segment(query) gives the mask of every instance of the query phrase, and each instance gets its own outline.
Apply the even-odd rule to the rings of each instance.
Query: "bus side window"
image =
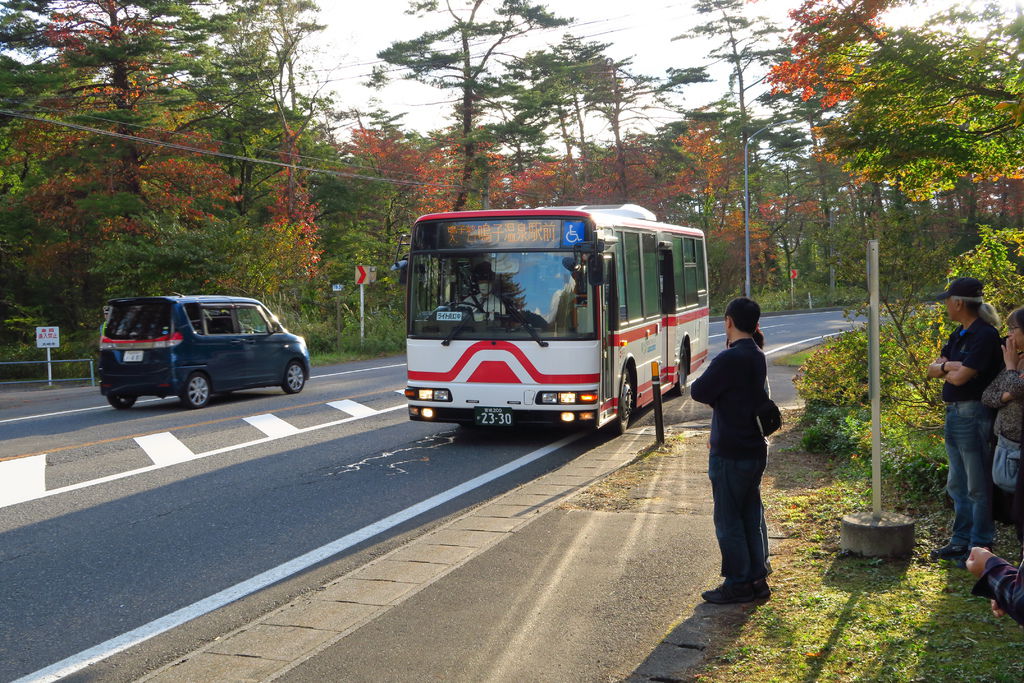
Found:
[[[707,277],[705,259],[705,245],[703,239],[695,240],[697,269],[698,285],[698,289],[700,293],[701,303],[707,306]]]
[[[626,295],[626,311],[628,320],[636,320],[643,317],[642,277],[641,264],[640,235],[636,233],[624,233],[623,237],[625,242],[624,259],[621,269],[625,275],[624,280]]]
[[[685,301],[687,305],[698,304],[698,274],[696,249],[697,245],[697,239],[686,237],[684,240],[684,271],[685,293]]]
[[[656,236],[652,234],[643,234],[641,238],[643,281],[643,317],[650,317],[660,314],[660,299],[661,295]]]
[[[684,268],[682,239],[677,237],[672,237],[672,250],[673,270],[675,289],[675,306],[677,310],[685,307]]]

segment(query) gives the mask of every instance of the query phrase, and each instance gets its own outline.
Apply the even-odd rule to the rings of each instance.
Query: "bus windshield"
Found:
[[[457,254],[413,253],[411,265],[410,313],[410,335],[422,338],[453,339],[594,339],[595,301],[588,285],[588,255],[566,251],[556,252],[461,252]]]

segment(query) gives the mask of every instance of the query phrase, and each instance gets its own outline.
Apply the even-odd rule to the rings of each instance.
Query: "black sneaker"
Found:
[[[755,599],[766,599],[771,597],[771,590],[765,579],[759,579],[752,582],[751,586]]]
[[[715,589],[703,592],[702,597],[706,602],[717,604],[721,604],[744,603],[754,601],[755,595],[751,583],[724,584]]]
[[[932,560],[946,559],[955,561],[966,557],[969,551],[967,545],[958,545],[950,543],[940,548],[931,551],[930,556]]]

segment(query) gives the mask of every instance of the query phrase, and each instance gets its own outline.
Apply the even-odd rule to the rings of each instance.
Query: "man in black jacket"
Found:
[[[746,602],[771,596],[766,577],[769,572],[767,532],[760,492],[760,484],[767,460],[767,442],[755,420],[755,410],[765,397],[767,366],[762,348],[764,341],[758,326],[760,307],[753,300],[743,297],[730,301],[725,314],[725,325],[728,348],[714,359],[700,378],[692,383],[690,390],[691,398],[714,408],[710,440],[709,475],[712,486],[715,528],[721,554],[723,583],[717,588],[701,593],[705,601],[718,604]]]

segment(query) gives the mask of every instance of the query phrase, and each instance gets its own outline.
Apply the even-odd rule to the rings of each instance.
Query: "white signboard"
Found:
[[[60,344],[59,327],[36,327],[36,348],[59,348]]]

